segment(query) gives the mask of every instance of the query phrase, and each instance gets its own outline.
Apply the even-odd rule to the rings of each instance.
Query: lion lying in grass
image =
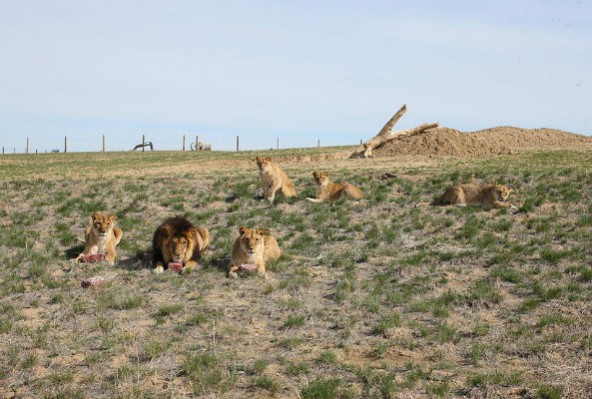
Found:
[[[83,261],[86,256],[94,254],[105,254],[107,262],[112,265],[114,264],[117,254],[115,249],[122,237],[122,229],[114,227],[116,219],[114,214],[108,215],[104,215],[98,212],[94,212],[91,216],[91,226],[85,228],[85,246],[82,252],[75,258],[70,261],[77,263]]]
[[[278,244],[275,238],[269,234],[268,230],[264,229],[250,229],[242,226],[239,230],[239,236],[234,243],[231,261],[229,265],[228,277],[233,278],[237,278],[240,271],[244,270],[255,271],[262,276],[266,276],[266,262],[269,260],[277,260],[282,254]]]
[[[357,187],[349,183],[345,182],[341,184],[332,182],[329,179],[329,172],[322,172],[314,171],[313,174],[316,186],[316,198],[312,198],[308,197],[307,200],[311,202],[322,202],[328,200],[337,200],[341,198],[345,198],[353,200],[360,200],[364,197],[364,193]]]
[[[153,237],[153,261],[155,273],[161,273],[166,269],[181,264],[183,273],[191,272],[198,264],[199,257],[208,246],[210,242],[210,238],[209,231],[203,226],[194,227],[187,219],[181,216],[175,216],[164,221],[156,230]]]
[[[464,206],[468,205],[479,206],[489,209],[494,208],[510,207],[508,200],[510,194],[512,190],[504,185],[496,184],[486,184],[482,185],[474,184],[463,184],[456,185],[445,190],[444,194],[432,203],[434,205],[453,205]]]
[[[259,169],[260,178],[262,186],[264,199],[272,203],[274,202],[275,196],[278,191],[285,197],[292,197],[298,195],[292,182],[283,170],[269,157],[256,157],[257,165]]]

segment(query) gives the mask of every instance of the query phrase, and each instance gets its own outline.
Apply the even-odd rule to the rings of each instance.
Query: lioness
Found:
[[[273,204],[276,192],[279,192],[286,197],[296,196],[297,194],[296,190],[292,182],[283,170],[269,157],[256,157],[257,165],[259,169],[260,178],[262,186],[264,199]]]
[[[354,200],[361,200],[364,196],[363,192],[357,187],[349,183],[345,182],[341,184],[339,183],[334,183],[329,180],[329,172],[322,172],[314,171],[312,174],[314,178],[316,186],[316,198],[312,198],[308,197],[307,200],[311,202],[322,202],[326,200],[337,200],[344,197]]]
[[[449,204],[462,206],[471,205],[481,206],[489,209],[494,208],[509,207],[508,198],[512,190],[504,185],[496,184],[486,184],[482,185],[474,184],[459,184],[445,190],[444,194],[433,202],[434,205],[447,205]]]
[[[208,247],[210,240],[209,230],[202,226],[195,227],[187,219],[181,216],[175,216],[164,221],[156,230],[153,237],[153,261],[155,273],[162,273],[165,269],[169,267],[169,263],[181,263],[183,266],[182,273],[187,273],[194,269],[201,254]]]
[[[117,256],[115,248],[119,243],[122,237],[122,230],[114,226],[116,219],[115,214],[105,215],[95,211],[91,216],[92,225],[85,228],[85,246],[82,252],[75,258],[70,260],[75,263],[81,262],[85,256],[92,254],[106,254],[106,259],[109,264],[113,265]]]
[[[234,278],[238,278],[238,272],[242,270],[256,270],[259,275],[266,276],[266,269],[265,265],[268,260],[277,260],[282,254],[278,244],[275,238],[269,234],[268,230],[264,229],[251,229],[244,227],[240,227],[239,232],[239,236],[234,243],[231,261],[229,265],[228,277]]]

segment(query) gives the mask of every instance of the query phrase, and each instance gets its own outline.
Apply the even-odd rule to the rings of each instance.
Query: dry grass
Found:
[[[254,153],[197,155],[177,153],[63,154],[0,157],[0,227],[0,397],[55,398],[182,398],[186,397],[419,398],[424,397],[533,398],[587,397],[591,389],[592,313],[592,268],[589,238],[592,234],[592,156],[581,152],[554,152],[468,160],[444,158],[341,160],[349,149],[272,152],[295,182],[301,196],[269,206],[261,200]],[[188,276],[152,274],[148,255],[153,231],[163,219],[178,213],[211,229],[213,248],[201,261],[201,269]],[[269,227],[287,255],[268,266],[270,278],[247,277],[229,281],[224,272],[239,227]],[[115,212],[124,231],[117,264],[72,265],[67,261],[83,248],[78,239],[91,211]],[[511,198],[519,211],[434,207],[426,205],[448,185],[472,180],[503,182],[516,190]],[[336,180],[349,180],[368,194],[362,203],[310,204],[301,197],[314,194],[311,170],[328,170]],[[81,278],[104,275],[109,281],[97,289],[80,288]]]

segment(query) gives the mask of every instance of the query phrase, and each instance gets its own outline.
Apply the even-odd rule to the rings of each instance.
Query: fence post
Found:
[[[186,147],[186,135],[183,135],[183,142],[182,151],[185,151]]]
[[[236,141],[236,151],[239,152],[239,137],[237,134]]]
[[[64,153],[67,153],[67,136],[65,136],[64,143]]]
[[[105,135],[102,135],[102,152],[105,153],[105,147],[106,149],[105,142]]]
[[[320,148],[320,139],[318,139],[317,147]]]
[[[29,139],[27,136],[26,141],[26,154],[30,153],[29,152]]]
[[[145,136],[143,133],[142,138],[142,152],[145,152]]]
[[[199,150],[199,137],[200,136],[196,135],[195,142],[195,151],[198,152]]]
[[[2,153],[4,156],[5,152],[5,148],[3,145],[2,149]]]

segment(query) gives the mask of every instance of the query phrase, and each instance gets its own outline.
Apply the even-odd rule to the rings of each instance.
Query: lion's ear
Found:
[[[329,176],[329,172],[323,172],[322,175],[324,177],[328,177]]]
[[[110,214],[108,217],[108,218],[112,223],[116,221],[117,219],[116,215],[114,214]]]
[[[249,230],[247,227],[240,227],[239,230],[239,234],[242,235],[246,234]]]
[[[93,214],[92,212],[91,218],[93,222],[101,216],[99,212],[94,212]]]
[[[318,171],[313,171],[312,173],[313,177],[317,178],[320,174]]]
[[[261,235],[267,235],[269,234],[269,230],[264,228],[261,228],[257,229],[257,232]]]

